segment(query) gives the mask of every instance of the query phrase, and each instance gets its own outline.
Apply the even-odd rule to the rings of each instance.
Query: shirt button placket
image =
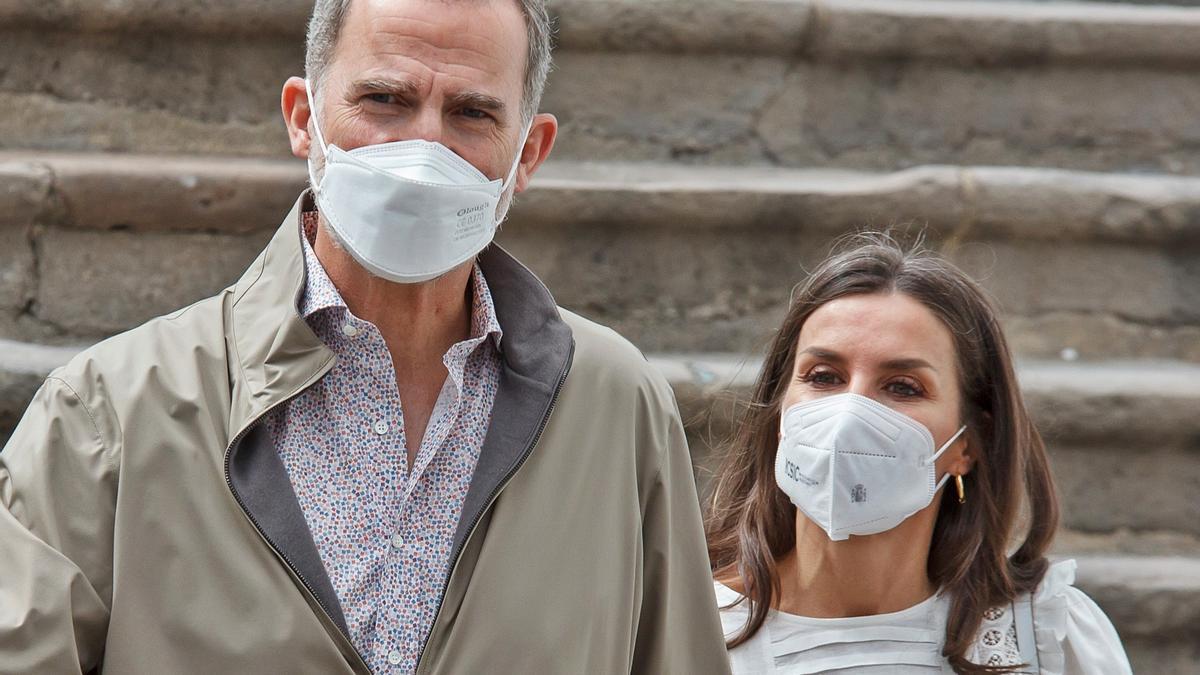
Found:
[[[401,664],[402,660],[402,654],[397,650],[393,650],[388,654],[387,659],[388,663],[393,666],[397,666]]]

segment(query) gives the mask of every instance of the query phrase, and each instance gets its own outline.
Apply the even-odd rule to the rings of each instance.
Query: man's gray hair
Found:
[[[551,65],[552,35],[553,29],[546,6],[546,0],[511,0],[518,3],[524,15],[527,30],[528,50],[523,88],[522,123],[528,123],[538,110]],[[327,70],[333,58],[344,21],[353,0],[316,0],[307,33],[305,66],[307,76],[315,88],[320,88]]]

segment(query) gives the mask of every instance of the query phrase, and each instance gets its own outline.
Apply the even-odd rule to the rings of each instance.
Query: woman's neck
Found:
[[[778,562],[782,593],[777,608],[787,613],[816,618],[831,618],[874,615],[896,612],[913,606],[928,598],[937,590],[928,578],[927,563],[934,521],[920,512],[887,532],[833,542],[824,531],[799,513],[796,518],[797,548]]]

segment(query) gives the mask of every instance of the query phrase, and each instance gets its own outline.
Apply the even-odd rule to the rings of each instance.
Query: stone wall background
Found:
[[[1200,8],[1129,3],[981,0],[551,0],[560,27],[557,63],[543,107],[563,124],[556,154],[515,208],[499,239],[544,278],[561,304],[616,328],[648,353],[676,387],[702,482],[752,380],[760,350],[787,306],[789,290],[842,233],[892,225],[917,232],[980,278],[996,296],[1020,363],[1023,388],[1049,445],[1062,492],[1065,527],[1057,553],[1080,557],[1082,584],[1117,622],[1140,672],[1192,672],[1200,661],[1200,314]],[[304,166],[289,156],[277,99],[283,80],[301,72],[307,0],[0,0],[0,438],[6,436],[44,375],[83,346],[221,290],[251,262],[305,184]]]

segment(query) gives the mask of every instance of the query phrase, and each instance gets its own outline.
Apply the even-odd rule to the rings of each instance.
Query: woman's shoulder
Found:
[[[737,675],[758,675],[774,673],[775,669],[772,660],[768,657],[767,640],[765,632],[760,630],[753,636],[729,652],[731,671]],[[744,629],[749,618],[748,603],[743,594],[718,581],[714,581],[715,594],[719,609],[723,632],[726,640],[730,640],[737,636]]]
[[[1131,667],[1120,639],[1111,621],[1095,602],[1075,585],[1077,565],[1074,559],[1053,563],[1032,597],[1033,626],[1042,668],[1044,673],[1131,673]]]
[[[748,603],[743,594],[735,590],[721,581],[714,581],[715,594],[724,633],[727,640],[735,636],[745,627],[749,614]]]
[[[1091,598],[1074,586],[1077,566],[1075,560],[1064,560],[1052,564],[1038,587],[1032,594],[1018,599],[1009,606],[993,608],[986,613],[973,650],[967,658],[982,665],[1014,665],[1029,661],[1028,642],[1033,641],[1040,672],[1049,675],[1072,673],[1126,674],[1131,672],[1122,644],[1110,620]]]

